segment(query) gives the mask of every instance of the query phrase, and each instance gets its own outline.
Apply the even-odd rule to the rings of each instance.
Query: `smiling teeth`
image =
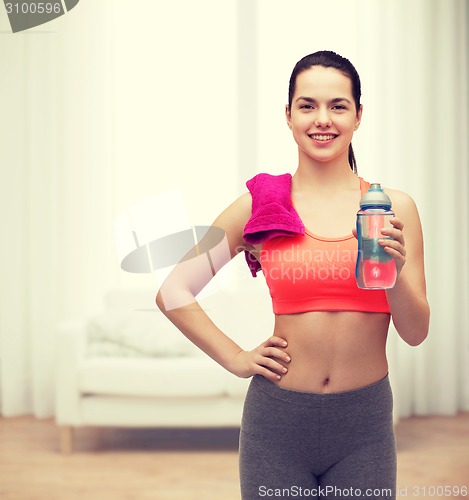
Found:
[[[314,133],[311,137],[316,140],[323,141],[325,141],[333,139],[336,136],[334,135],[316,135]]]

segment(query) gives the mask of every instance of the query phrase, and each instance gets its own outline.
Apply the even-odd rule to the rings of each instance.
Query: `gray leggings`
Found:
[[[281,388],[257,374],[251,381],[244,406],[240,438],[240,473],[242,500],[250,500],[261,498],[374,498],[395,499],[396,479],[396,455],[392,416],[392,394],[388,376],[370,385],[355,390],[328,394],[305,392]]]

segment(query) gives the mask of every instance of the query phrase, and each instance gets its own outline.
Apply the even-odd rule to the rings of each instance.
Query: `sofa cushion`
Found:
[[[228,373],[226,380],[226,384],[225,388],[226,392],[229,397],[240,398],[245,398],[246,394],[251,378],[246,379],[244,378],[240,378],[230,373]]]
[[[80,392],[86,394],[168,397],[167,398],[209,396],[218,397],[222,396],[243,397],[246,391],[248,383],[248,379],[240,379],[223,368],[209,358],[205,357],[162,359],[102,358],[89,358],[82,362],[79,369],[78,383]]]
[[[88,339],[86,356],[92,357],[165,357],[200,356],[200,352],[182,333],[178,331],[162,313],[156,309],[152,311],[108,311],[94,317],[87,322],[86,329]]]

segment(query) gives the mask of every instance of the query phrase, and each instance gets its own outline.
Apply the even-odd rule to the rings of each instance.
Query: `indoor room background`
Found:
[[[431,307],[430,337],[418,349],[407,346],[391,330],[389,344],[392,382],[397,394],[396,408],[399,416],[438,414],[454,415],[459,410],[469,411],[469,372],[468,207],[469,188],[468,115],[469,4],[463,0],[337,0],[333,2],[306,0],[181,0],[177,2],[146,0],[82,0],[70,13],[26,33],[6,34],[7,17],[1,19],[1,168],[0,197],[2,221],[0,300],[0,413],[5,417],[31,414],[39,418],[53,416],[57,325],[68,319],[89,317],[101,311],[105,294],[116,289],[144,289],[155,295],[158,284],[154,275],[122,272],[112,235],[115,216],[137,201],[173,190],[181,192],[192,224],[209,225],[221,210],[246,190],[244,182],[258,172],[295,172],[297,151],[284,117],[289,75],[296,61],[308,53],[327,48],[352,60],[362,79],[363,120],[353,142],[360,176],[409,193],[418,205],[424,231],[428,296]],[[268,295],[261,277],[254,281],[239,255],[233,263],[228,286],[241,292],[251,286]],[[172,206],[167,211],[152,214],[155,223],[171,216]],[[240,311],[245,325],[255,310]]]

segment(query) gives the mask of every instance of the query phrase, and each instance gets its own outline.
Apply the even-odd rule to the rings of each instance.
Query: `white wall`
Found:
[[[257,33],[258,39],[257,64],[258,70],[258,111],[259,117],[258,140],[258,159],[259,169],[281,173],[288,171],[293,173],[297,165],[297,149],[285,120],[285,105],[288,100],[288,85],[290,75],[296,62],[304,56],[319,50],[333,50],[355,62],[357,53],[357,19],[358,11],[356,2],[342,0],[331,2],[313,2],[306,0],[299,0],[292,2],[284,2],[280,0],[261,0],[257,2],[259,20]]]
[[[2,114],[0,125],[2,156],[0,192],[3,242],[0,257],[3,266],[0,288],[0,398],[3,415],[34,410],[36,415],[50,414],[52,403],[55,327],[61,319],[87,316],[101,309],[104,292],[117,287],[156,287],[153,276],[122,273],[113,244],[112,225],[116,214],[135,202],[173,188],[181,189],[193,224],[207,224],[242,191],[245,180],[259,171],[293,172],[296,166],[296,149],[284,120],[289,75],[298,58],[319,49],[332,49],[351,59],[362,77],[364,116],[354,143],[360,176],[409,192],[418,203],[425,232],[429,294],[432,307],[432,339],[417,353],[399,350],[401,384],[416,380],[402,403],[402,413],[453,410],[469,403],[468,382],[460,367],[469,362],[467,327],[468,277],[467,196],[468,190],[467,3],[462,0],[337,0],[333,1],[211,0],[168,2],[152,0],[97,0],[80,2],[69,14],[27,32],[11,34],[4,10],[0,9],[0,39]],[[252,280],[240,256],[234,266],[239,286],[262,287],[262,279]],[[440,236],[460,231],[461,245],[450,248]],[[155,224],[168,213],[155,214]],[[433,387],[439,391],[432,400]]]

